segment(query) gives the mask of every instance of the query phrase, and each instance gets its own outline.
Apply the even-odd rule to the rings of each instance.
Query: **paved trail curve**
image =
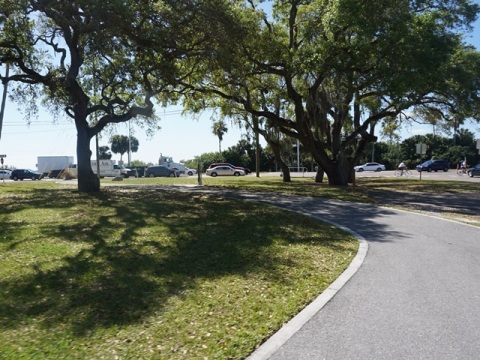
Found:
[[[334,297],[282,346],[275,345],[266,351],[257,351],[250,359],[294,360],[323,359],[436,359],[479,359],[480,348],[480,228],[438,218],[376,206],[315,198],[268,194],[260,194],[220,190],[218,195],[251,200],[293,210],[349,228],[361,235],[368,243],[368,254],[359,270]]]

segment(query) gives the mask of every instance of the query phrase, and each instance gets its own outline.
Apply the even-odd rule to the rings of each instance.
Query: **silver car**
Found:
[[[386,169],[385,165],[380,164],[375,162],[371,162],[363,165],[355,166],[354,168],[356,172],[369,171],[385,171]]]
[[[245,175],[245,171],[227,166],[218,166],[216,167],[210,168],[206,170],[206,174],[212,176],[212,177],[221,176],[243,176]]]
[[[9,179],[11,174],[11,171],[6,169],[0,169],[0,180]]]

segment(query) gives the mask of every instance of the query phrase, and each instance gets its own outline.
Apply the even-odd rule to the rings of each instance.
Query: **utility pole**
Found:
[[[252,117],[254,133],[255,135],[255,144],[256,148],[255,153],[255,167],[256,177],[260,177],[260,151],[259,136],[258,125],[259,127],[258,117],[254,114]]]
[[[457,120],[455,116],[454,121],[454,128],[453,143],[454,147],[456,145],[457,129]]]
[[[5,81],[4,84],[4,89],[3,93],[1,106],[0,111],[0,140],[3,126],[3,122],[5,107],[6,103],[6,99],[8,88],[8,81]],[[9,76],[9,65],[10,64],[6,63],[6,67],[5,78],[6,80]]]

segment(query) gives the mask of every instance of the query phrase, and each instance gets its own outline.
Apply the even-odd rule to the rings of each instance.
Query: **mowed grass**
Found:
[[[328,286],[349,264],[357,252],[358,243],[352,236],[332,226],[301,215],[255,204],[159,189],[155,178],[150,187],[104,187],[101,193],[90,195],[78,193],[75,187],[61,186],[52,182],[0,183],[0,359],[243,359]]]
[[[437,193],[477,193],[480,186],[478,182],[471,182],[468,177],[463,181],[420,180],[416,178],[374,177],[357,177],[355,186],[330,186],[326,177],[323,183],[315,183],[313,177],[293,177],[291,182],[285,183],[281,177],[264,174],[257,178],[253,175],[236,177],[218,177],[214,178],[203,174],[201,182],[203,186],[225,188],[241,190],[270,192],[308,196],[312,196],[367,203],[376,203],[375,198],[371,196],[370,191]],[[190,177],[141,179],[130,178],[118,183],[120,185],[140,184],[145,185],[199,185],[197,176]],[[104,179],[103,183],[112,185],[112,180]]]
[[[279,176],[275,176],[263,175],[257,178],[253,175],[235,177],[231,176],[217,177],[211,177],[203,174],[201,181],[202,186],[226,188],[241,190],[271,192],[287,194],[293,194],[305,196],[317,196],[348,201],[369,202],[374,202],[359,186],[350,186],[346,187],[338,186],[329,186],[326,178],[324,183],[315,183],[312,177],[298,177],[292,178],[292,181],[287,183]],[[149,185],[199,185],[197,176],[186,177],[182,177],[176,178],[129,178],[115,184],[118,185],[130,185],[134,184]],[[103,184],[112,184],[111,179],[102,179]]]

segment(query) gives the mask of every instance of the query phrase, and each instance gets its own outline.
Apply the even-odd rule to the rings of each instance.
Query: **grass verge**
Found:
[[[154,187],[109,187],[94,195],[79,194],[74,188],[60,187],[52,182],[21,182],[0,185],[1,222],[0,237],[0,351],[2,359],[150,358],[155,359],[242,359],[327,287],[349,264],[356,253],[358,244],[350,235],[322,222],[269,207],[171,191],[163,192]]]
[[[228,188],[240,190],[270,192],[329,198],[341,200],[376,204],[450,219],[476,226],[480,226],[480,213],[476,204],[480,188],[480,184],[467,178],[463,181],[448,181],[428,179],[421,180],[413,178],[377,177],[358,177],[355,186],[341,187],[330,186],[326,183],[315,183],[312,177],[292,177],[292,182],[284,183],[280,177],[263,174],[258,178],[254,176],[213,178],[208,176],[203,176],[202,181],[204,185],[211,187]],[[196,176],[167,179],[127,179],[124,184],[191,185],[198,185],[198,180]],[[458,204],[456,200],[463,199],[463,206],[450,206],[454,197],[454,202]],[[113,183],[107,180],[105,184]]]
[[[253,176],[212,178],[205,175],[202,180],[204,186],[222,188],[228,188],[240,190],[270,192],[337,199],[341,200],[377,204],[441,217],[466,223],[476,226],[480,226],[480,213],[474,199],[478,197],[480,186],[479,182],[472,182],[468,177],[463,181],[420,180],[413,178],[363,177],[357,179],[355,186],[341,187],[330,186],[326,183],[315,183],[312,177],[293,177],[291,183],[283,183],[282,178],[264,175],[259,178]],[[170,179],[127,179],[124,184],[191,185],[198,185],[197,177],[182,177]],[[452,197],[465,199],[464,206],[451,207]],[[108,180],[105,184],[112,183]],[[410,199],[406,200],[407,194]]]

